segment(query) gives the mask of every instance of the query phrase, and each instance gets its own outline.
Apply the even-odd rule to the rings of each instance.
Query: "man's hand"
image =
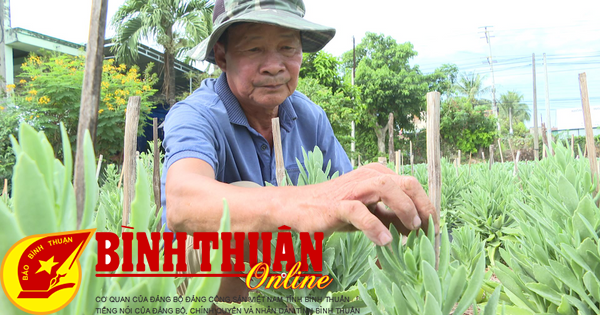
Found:
[[[407,176],[400,176],[381,164],[373,163],[353,171],[328,182],[304,187],[310,192],[298,196],[299,207],[306,211],[296,212],[297,217],[291,218],[291,225],[294,230],[311,232],[322,231],[328,233],[339,231],[362,230],[368,238],[379,245],[386,245],[393,239],[388,229],[389,224],[394,224],[399,231],[405,234],[422,226],[427,228],[430,215],[434,219],[435,229],[439,232],[439,224],[436,211],[422,187],[415,177]]]

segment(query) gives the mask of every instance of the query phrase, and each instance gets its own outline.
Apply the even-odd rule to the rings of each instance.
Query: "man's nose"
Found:
[[[274,50],[269,50],[265,52],[265,55],[261,67],[260,71],[264,74],[276,75],[281,72],[285,71],[284,59],[282,55],[278,51]]]

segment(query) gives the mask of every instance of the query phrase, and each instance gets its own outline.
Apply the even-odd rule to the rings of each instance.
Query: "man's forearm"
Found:
[[[170,229],[174,231],[190,233],[204,231],[214,231],[218,230],[224,207],[223,198],[227,201],[230,213],[232,232],[274,232],[288,220],[283,216],[277,215],[285,206],[285,199],[294,198],[290,189],[271,187],[248,188],[225,184],[199,174],[191,173],[183,176],[179,176],[177,181],[167,183],[167,222]],[[300,187],[289,187],[299,193]]]

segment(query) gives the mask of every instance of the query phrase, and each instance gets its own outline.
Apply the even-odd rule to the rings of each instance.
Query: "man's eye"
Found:
[[[248,49],[249,52],[257,52],[261,50],[257,47],[252,48]]]

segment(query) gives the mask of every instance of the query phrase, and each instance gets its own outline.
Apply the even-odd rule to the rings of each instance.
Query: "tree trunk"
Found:
[[[388,126],[388,133],[389,137],[388,144],[389,161],[395,164],[399,161],[395,161],[395,157],[394,138],[394,117],[393,113],[389,113]]]
[[[509,134],[511,135],[513,134],[512,119],[512,108],[509,108]]]
[[[175,103],[175,92],[176,88],[175,81],[175,69],[174,64],[175,60],[174,51],[174,45],[173,38],[172,25],[167,25],[165,28],[165,35],[171,40],[167,45],[163,45],[165,50],[163,55],[164,59],[164,78],[162,90],[166,103],[170,106]]]
[[[164,56],[164,72],[163,93],[165,100],[169,106],[173,105],[175,102],[175,73],[174,64],[175,58],[174,54],[167,49],[165,49]]]
[[[376,122],[374,129],[375,132],[377,137],[377,141],[379,153],[385,153],[385,136],[389,125],[383,126],[385,127],[380,127],[378,123]]]

